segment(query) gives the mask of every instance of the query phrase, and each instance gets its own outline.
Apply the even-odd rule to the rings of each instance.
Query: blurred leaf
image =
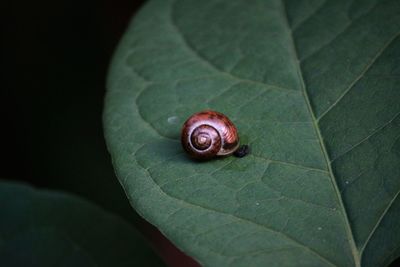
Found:
[[[160,260],[130,224],[98,207],[80,198],[67,194],[57,192],[34,189],[26,185],[2,181],[0,185],[0,257],[2,266],[120,266],[163,266]]]
[[[207,266],[386,266],[400,254],[400,201],[398,197],[400,188],[400,91],[398,87],[400,80],[400,2],[396,0],[373,1],[307,0],[212,1],[180,0],[174,1],[152,0],[142,9],[129,28],[116,53],[109,76],[105,115],[106,138],[119,179],[137,211],[154,224],[182,249]],[[180,126],[190,114],[208,108],[217,110],[229,116],[238,127],[242,143],[250,143],[252,154],[242,159],[231,157],[202,163],[191,161],[184,155],[179,142]]]

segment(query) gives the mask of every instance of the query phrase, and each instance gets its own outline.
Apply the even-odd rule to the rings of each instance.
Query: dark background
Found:
[[[1,88],[0,93],[1,135],[1,167],[0,178],[27,182],[38,187],[55,189],[72,192],[91,200],[128,220],[143,233],[170,266],[197,266],[194,262],[174,248],[157,230],[134,213],[114,175],[110,158],[106,150],[103,136],[101,119],[106,75],[111,56],[131,17],[144,2],[136,0],[110,1],[112,0],[88,1],[65,0],[53,1],[19,1],[3,0],[0,5],[1,21]],[[400,265],[399,259],[392,267]]]
[[[0,175],[4,178],[21,180],[43,187],[59,188],[94,198],[98,202],[118,212],[124,213],[128,205],[114,205],[108,201],[120,190],[116,185],[110,159],[105,147],[101,118],[106,74],[111,55],[131,15],[140,5],[142,1],[119,1],[117,5],[109,1],[8,1],[1,9],[2,15],[1,61],[2,65],[1,99],[2,131],[2,169]]]
[[[1,21],[1,89],[0,93],[1,135],[1,167],[0,178],[26,182],[38,187],[67,191],[84,197],[123,217],[141,231],[167,263],[172,266],[197,266],[191,260],[180,252],[153,227],[140,218],[130,206],[114,174],[110,158],[105,145],[102,128],[102,112],[107,70],[113,52],[131,17],[145,1],[125,0],[121,1],[101,0],[78,1],[74,0],[44,1],[19,1],[3,0],[0,5]]]

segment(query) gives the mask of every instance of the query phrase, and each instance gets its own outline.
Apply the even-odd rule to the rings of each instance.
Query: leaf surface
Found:
[[[136,210],[168,236],[178,246],[206,266],[386,266],[400,253],[400,201],[398,197],[400,188],[400,93],[398,89],[400,70],[400,2],[396,0],[369,1],[319,0],[228,1],[222,0],[205,1],[187,0],[166,1],[154,0],[147,3],[129,27],[115,55],[110,72],[104,117],[106,137],[118,177]],[[231,157],[202,163],[192,161],[184,155],[179,142],[180,129],[187,116],[204,109],[213,109],[227,114],[238,127],[241,141],[251,146],[253,153],[241,159]]]
[[[0,181],[0,257],[2,266],[36,266],[40,267],[53,266],[83,266],[87,267],[96,266],[164,266],[160,260],[137,232],[127,223],[121,219],[92,204],[77,197],[63,193],[34,189],[30,186],[10,182]]]

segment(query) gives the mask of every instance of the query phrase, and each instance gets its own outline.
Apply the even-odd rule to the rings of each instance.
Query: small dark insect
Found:
[[[239,158],[241,158],[245,156],[250,153],[250,147],[247,145],[242,145],[232,154],[235,156]]]
[[[184,149],[191,157],[198,159],[209,159],[218,156],[225,156],[233,154],[238,157],[244,157],[249,151],[248,145],[239,146],[239,137],[235,125],[223,114],[215,111],[208,110],[193,114],[184,124],[181,133],[181,142]]]

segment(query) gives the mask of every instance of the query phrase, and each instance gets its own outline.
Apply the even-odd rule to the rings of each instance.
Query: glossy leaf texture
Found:
[[[55,266],[165,266],[139,234],[134,230],[130,224],[98,207],[78,197],[63,193],[35,189],[27,185],[3,181],[0,182],[0,266],[36,266],[40,267]]]
[[[106,137],[117,174],[132,204],[141,215],[155,225],[178,246],[205,266],[386,266],[399,255],[400,249],[400,116],[400,36],[400,2],[396,0],[304,0],[207,1],[187,0],[152,0],[135,16],[116,52],[109,75],[104,118]],[[207,162],[193,162],[184,154],[179,141],[181,125],[190,114],[205,109],[213,109],[226,114],[237,125],[242,142],[251,145],[252,153],[241,159],[230,157]]]

